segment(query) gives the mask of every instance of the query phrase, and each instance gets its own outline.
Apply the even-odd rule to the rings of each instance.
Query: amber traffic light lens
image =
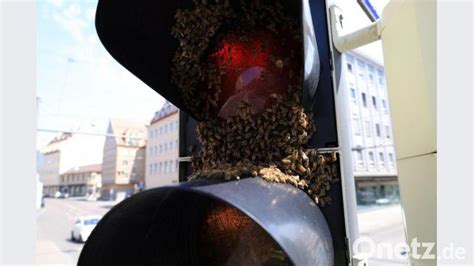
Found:
[[[262,228],[246,215],[237,209],[221,202],[213,201],[210,205],[202,224],[200,238],[199,251],[200,265],[290,265],[289,260],[279,246]]]

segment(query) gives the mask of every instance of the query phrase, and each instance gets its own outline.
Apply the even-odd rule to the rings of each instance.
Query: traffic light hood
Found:
[[[241,265],[334,265],[334,255],[332,239],[327,223],[317,205],[302,191],[290,185],[269,183],[259,178],[248,178],[237,181],[223,182],[200,180],[145,191],[135,195],[117,205],[107,213],[94,230],[84,247],[79,259],[78,265]]]
[[[135,1],[117,0],[99,0],[96,16],[96,27],[99,38],[109,53],[121,64],[150,87],[179,108],[198,120],[202,120],[195,110],[191,110],[185,100],[181,91],[172,80],[173,72],[173,60],[179,47],[178,41],[173,35],[172,30],[176,25],[177,10],[188,10],[194,6],[194,2],[215,2],[211,0],[194,1],[190,0],[154,1],[139,0]],[[302,57],[299,61],[304,72],[303,87],[302,104],[307,110],[311,108],[318,83],[320,67],[318,51],[309,6],[308,0],[286,1],[263,0],[259,1],[237,0],[229,0],[229,4],[233,9],[240,10],[243,2],[259,2],[270,5],[280,2],[285,15],[295,19],[299,25],[299,31],[302,38],[296,53]],[[188,79],[198,79],[198,77],[189,75]],[[242,77],[248,77],[249,73],[242,73]],[[254,75],[256,68],[252,68],[250,72]],[[244,55],[244,62],[249,57]],[[180,78],[181,82],[187,78]],[[226,1],[216,1],[221,3]]]

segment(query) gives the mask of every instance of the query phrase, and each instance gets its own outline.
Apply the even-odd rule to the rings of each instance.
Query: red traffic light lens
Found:
[[[297,86],[291,86],[292,81],[296,80],[295,67],[301,66],[298,61],[300,58],[296,55],[298,48],[296,41],[289,41],[285,38],[277,37],[281,35],[267,31],[265,32],[256,32],[248,36],[238,36],[235,34],[230,34],[218,42],[215,51],[210,54],[211,63],[221,70],[221,86],[222,90],[217,105],[218,116],[222,118],[227,118],[236,115],[240,108],[242,103],[249,104],[252,115],[257,115],[276,102],[277,99],[287,92],[291,91],[291,88]]]

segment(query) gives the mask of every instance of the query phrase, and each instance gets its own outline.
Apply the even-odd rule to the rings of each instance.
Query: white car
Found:
[[[100,216],[84,216],[77,219],[71,232],[71,240],[74,241],[78,241],[82,243],[86,241],[89,236],[102,217]]]
[[[386,198],[380,198],[376,200],[376,204],[379,205],[386,205],[390,203],[390,199]]]

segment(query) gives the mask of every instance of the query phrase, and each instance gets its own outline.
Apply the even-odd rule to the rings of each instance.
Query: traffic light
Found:
[[[181,172],[187,172],[192,180],[175,185],[144,191],[125,200],[113,208],[96,227],[84,247],[79,260],[79,265],[139,265],[146,264],[171,265],[348,265],[348,259],[338,155],[333,80],[334,67],[330,50],[325,1],[319,1],[213,0],[151,1],[122,1],[100,0],[97,8],[96,26],[99,37],[107,50],[123,66],[184,112],[181,120],[180,157],[193,157],[192,162],[183,161],[180,166]]]

